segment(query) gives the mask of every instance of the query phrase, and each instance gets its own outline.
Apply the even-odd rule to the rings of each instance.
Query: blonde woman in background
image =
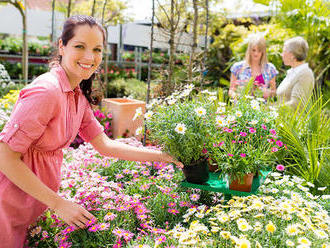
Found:
[[[256,85],[263,91],[263,97],[266,99],[275,96],[276,92],[276,83],[275,79],[278,72],[273,64],[268,62],[267,58],[266,47],[266,41],[262,35],[257,34],[252,36],[249,40],[249,42],[244,61],[236,62],[231,68],[231,78],[230,83],[229,96],[234,97],[236,96],[238,87],[244,87],[253,76]]]
[[[300,107],[304,106],[312,94],[315,82],[313,73],[309,66],[305,61],[308,51],[308,45],[306,41],[301,37],[295,37],[286,41],[283,48],[282,57],[284,64],[291,67],[287,72],[286,76],[279,86],[276,93],[277,93],[279,103],[286,105],[295,109],[296,109],[300,103]]]

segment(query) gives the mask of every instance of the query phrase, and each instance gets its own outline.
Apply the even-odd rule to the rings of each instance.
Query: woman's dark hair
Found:
[[[88,25],[91,27],[96,26],[99,28],[103,35],[103,41],[104,47],[106,44],[105,36],[105,31],[101,24],[94,18],[90,16],[82,15],[77,15],[69,18],[64,22],[62,33],[60,37],[58,38],[62,40],[64,46],[66,46],[69,41],[74,37],[74,32],[77,26]],[[92,81],[94,80],[96,72],[91,75],[91,77],[87,79],[80,82],[80,87],[83,92],[89,103],[96,105],[99,103],[100,99],[98,98],[94,98],[91,96],[92,90]],[[58,54],[57,49],[50,63],[50,67],[57,64],[61,63],[62,56]]]

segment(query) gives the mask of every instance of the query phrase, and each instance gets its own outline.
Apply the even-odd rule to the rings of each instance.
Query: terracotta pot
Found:
[[[202,184],[205,183],[209,178],[208,162],[206,161],[201,161],[193,165],[186,166],[182,169],[188,183]]]
[[[137,139],[141,139],[142,135],[136,136],[135,133],[136,129],[143,126],[143,116],[133,121],[133,118],[136,112],[136,109],[140,107],[142,108],[143,115],[144,115],[146,108],[145,102],[133,99],[121,98],[106,98],[102,100],[102,105],[106,110],[112,114],[112,132],[115,139],[123,136],[128,129],[127,137],[135,136]]]
[[[231,181],[229,185],[229,189],[239,191],[247,192],[251,192],[252,185],[253,181],[254,173],[248,173],[250,174],[246,174],[241,180],[239,179]]]

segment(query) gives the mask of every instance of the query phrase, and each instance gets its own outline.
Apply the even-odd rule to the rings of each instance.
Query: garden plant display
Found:
[[[252,96],[244,95],[231,103],[227,104],[223,102],[219,102],[214,122],[211,139],[208,145],[208,151],[209,157],[218,167],[222,176],[230,175],[231,180],[241,179],[245,174],[252,173],[256,174],[262,170],[269,170],[276,162],[276,158],[275,154],[280,150],[285,148],[285,144],[278,138],[275,123],[278,114],[275,108],[266,105],[263,98],[256,98]]]
[[[330,247],[328,242],[330,219],[325,207],[330,196],[315,196],[309,193],[309,188],[314,186],[306,183],[303,179],[286,175],[282,173],[273,173],[261,188],[258,195],[246,197],[234,197],[229,202],[224,202],[221,194],[208,194],[208,201],[203,200],[203,192],[198,190],[186,191],[177,185],[182,179],[182,173],[170,164],[143,162],[127,162],[114,159],[104,158],[96,154],[90,145],[82,145],[77,150],[70,149],[66,152],[62,178],[61,195],[84,206],[95,215],[97,219],[89,224],[88,228],[81,230],[77,230],[64,224],[54,213],[47,211],[29,231],[29,247],[291,247]],[[138,146],[142,144],[131,139],[131,144]],[[317,189],[320,194],[324,188]]]
[[[189,99],[189,95],[193,89],[193,85],[187,85],[183,91],[174,93],[163,101],[163,102],[147,112],[145,116],[148,128],[150,132],[149,138],[156,144],[162,147],[167,152],[179,160],[186,166],[196,165],[198,162],[206,159],[206,154],[205,145],[212,134],[209,134],[211,122],[209,121],[215,111],[214,96],[210,96],[205,94]]]
[[[222,194],[197,190],[188,190],[179,186],[183,178],[182,172],[171,164],[143,162],[131,162],[102,157],[88,144],[75,149],[71,148],[64,150],[64,161],[60,194],[67,199],[74,201],[84,206],[96,216],[95,220],[88,224],[88,228],[81,230],[68,226],[51,211],[46,211],[30,229],[26,247],[167,247],[329,247],[329,196],[325,194],[327,187],[318,187],[296,176],[289,176],[283,165],[275,166],[282,173],[273,173],[260,188],[257,195],[246,197],[235,197],[226,202]],[[8,115],[17,98],[19,91],[13,91],[1,100],[1,109]],[[120,141],[136,146],[143,145],[131,137]],[[215,100],[213,93],[203,91],[211,101]],[[160,149],[151,145],[148,149]]]

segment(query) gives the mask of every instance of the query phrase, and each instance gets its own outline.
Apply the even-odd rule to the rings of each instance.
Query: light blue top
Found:
[[[245,82],[247,82],[252,76],[252,71],[249,65],[243,60],[244,61],[237,62],[233,64],[230,70],[232,74],[236,77],[240,86],[244,86]],[[264,67],[262,71],[262,75],[265,82],[265,87],[268,88],[270,87],[270,82],[278,73],[278,72],[275,67],[272,63],[267,63]]]

